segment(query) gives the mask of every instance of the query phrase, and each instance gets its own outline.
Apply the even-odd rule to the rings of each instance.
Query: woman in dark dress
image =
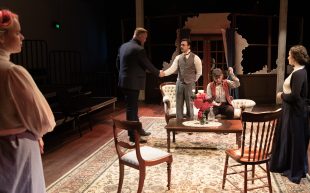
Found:
[[[307,73],[304,65],[308,65],[309,57],[306,48],[301,45],[296,45],[290,48],[288,57],[289,65],[293,66],[293,71],[285,80],[283,86],[283,92],[277,93],[277,98],[282,100],[282,106],[283,112],[281,122],[278,127],[276,133],[270,165],[270,171],[280,173],[285,176],[287,176],[289,180],[295,183],[300,183],[301,178],[306,177],[307,167],[307,147],[309,142],[308,119],[306,102],[308,90]]]

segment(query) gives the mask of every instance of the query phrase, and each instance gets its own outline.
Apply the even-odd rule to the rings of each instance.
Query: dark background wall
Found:
[[[4,8],[8,8],[19,14],[22,27],[22,32],[27,39],[42,40],[46,41],[48,46],[48,51],[57,50],[69,50],[81,52],[82,58],[83,70],[92,77],[96,77],[100,73],[100,80],[94,79],[92,81],[105,87],[116,87],[115,81],[107,85],[104,76],[113,74],[117,80],[117,74],[115,67],[115,60],[118,48],[123,41],[127,41],[132,37],[132,33],[135,27],[135,0],[115,0],[113,1],[103,0],[29,0],[25,1],[17,0],[0,0],[0,7]],[[144,4],[146,19],[152,17],[170,15],[194,15],[200,13],[205,13],[220,12],[278,15],[279,11],[279,0],[215,0],[209,1],[193,0],[189,1],[165,0],[145,0]],[[289,16],[300,16],[304,18],[304,28],[302,32],[302,43],[308,48],[310,48],[309,27],[309,17],[307,14],[307,7],[302,4],[301,0],[289,1]],[[168,20],[162,19],[150,33],[150,41],[156,41],[160,43],[162,39],[168,39],[175,40],[175,28],[177,20]],[[162,56],[162,58],[152,58],[152,51],[149,53],[152,60],[158,69],[162,67],[160,61],[167,61],[167,57],[172,55],[173,49],[172,52]],[[53,25],[56,21],[61,25],[60,29],[55,29]],[[122,30],[121,24],[125,21],[129,24]],[[289,28],[288,30],[300,31],[300,29]],[[258,32],[260,29],[253,29]],[[153,51],[160,52],[157,50],[153,49]],[[257,36],[259,39],[259,32]]]
[[[47,41],[50,50],[77,50],[82,52],[87,58],[89,67],[96,67],[103,70],[110,69],[107,65],[114,62],[115,54],[122,41],[121,30],[121,19],[135,18],[135,0],[128,0],[124,1],[118,0],[111,1],[103,0],[29,0],[25,1],[15,0],[0,0],[0,7],[8,8],[14,11],[20,15],[23,33],[27,39],[42,39]],[[153,1],[149,0],[145,0],[145,16],[151,16],[198,13],[209,12],[229,12],[269,14],[278,14],[279,4],[279,0],[274,0],[270,1],[264,0],[220,0],[208,1],[194,0],[190,1],[162,0]],[[304,14],[304,6],[297,1],[289,1],[289,10],[290,14]],[[61,23],[61,30],[56,30],[53,26],[54,21]],[[133,29],[124,29],[131,34]]]
[[[88,68],[98,68],[104,70],[109,67],[104,67],[111,59],[112,55],[115,55],[115,47],[120,44],[121,39],[120,26],[120,19],[128,16],[125,14],[123,15],[122,9],[113,1],[108,3],[113,6],[109,7],[106,5],[106,1],[100,1],[92,0],[88,1],[84,0],[29,0],[25,1],[13,0],[0,0],[0,7],[4,8],[8,8],[17,13],[20,17],[22,28],[22,32],[26,39],[37,39],[47,41],[49,50],[74,50],[82,52],[86,57]],[[126,9],[134,11],[134,3],[131,5],[125,5]],[[61,27],[60,29],[55,29],[54,25],[55,21],[59,23]]]

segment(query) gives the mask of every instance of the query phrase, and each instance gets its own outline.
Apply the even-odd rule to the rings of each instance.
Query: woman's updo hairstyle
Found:
[[[309,64],[310,60],[309,56],[307,52],[307,50],[304,46],[300,45],[295,45],[290,48],[290,53],[293,58],[301,65],[304,65]]]
[[[11,27],[13,22],[14,18],[17,18],[17,15],[6,9],[0,9],[0,32],[4,32],[9,28]]]

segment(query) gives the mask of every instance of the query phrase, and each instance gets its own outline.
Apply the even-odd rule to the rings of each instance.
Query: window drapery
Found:
[[[234,67],[235,59],[235,29],[229,28],[225,28],[227,29],[221,29],[222,34],[223,38],[224,49],[226,62],[227,64],[227,70],[228,68],[228,67],[232,67],[234,70],[234,72],[236,72],[235,65]],[[238,99],[239,97],[238,87],[230,91],[232,96],[235,98],[233,99]],[[226,78],[231,79],[231,77],[228,77]]]

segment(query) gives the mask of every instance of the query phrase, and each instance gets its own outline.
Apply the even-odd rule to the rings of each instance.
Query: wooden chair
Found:
[[[171,174],[171,166],[173,159],[171,154],[156,148],[151,147],[147,146],[140,146],[140,136],[138,130],[142,129],[142,125],[141,122],[135,121],[126,121],[118,120],[113,118],[113,131],[116,150],[119,160],[119,170],[120,174],[119,178],[118,193],[121,193],[124,175],[124,165],[134,168],[139,170],[139,183],[137,193],[141,193],[143,188],[146,172],[146,166],[152,166],[160,164],[166,161],[167,165],[167,169],[168,185],[167,183],[168,190],[170,190]],[[119,137],[120,131],[124,130],[128,130],[130,129],[134,130],[135,136],[135,143],[128,142]]]
[[[238,149],[228,149],[225,151],[226,155],[222,185],[222,189],[224,189],[226,181],[230,182],[233,186],[242,192],[246,192],[250,190],[261,188],[268,187],[270,193],[272,192],[271,178],[268,163],[270,158],[275,130],[278,123],[281,115],[282,109],[278,109],[274,111],[262,112],[248,112],[246,111],[242,112],[241,118],[243,126],[243,130],[241,147]],[[244,185],[243,190],[234,183],[231,179],[226,176],[238,174],[244,178]],[[229,158],[233,158],[232,159],[237,162],[229,164]],[[261,170],[255,170],[256,165],[262,170],[260,174],[256,174]],[[251,187],[248,186],[248,181],[251,181],[252,183]],[[260,180],[258,183],[254,184],[254,180]],[[248,169],[248,165],[252,165],[252,169]],[[251,172],[251,177],[248,177],[248,172]],[[267,182],[262,179],[267,177]],[[265,167],[264,167],[260,164],[265,164]],[[242,166],[245,168],[239,167],[237,166]]]

